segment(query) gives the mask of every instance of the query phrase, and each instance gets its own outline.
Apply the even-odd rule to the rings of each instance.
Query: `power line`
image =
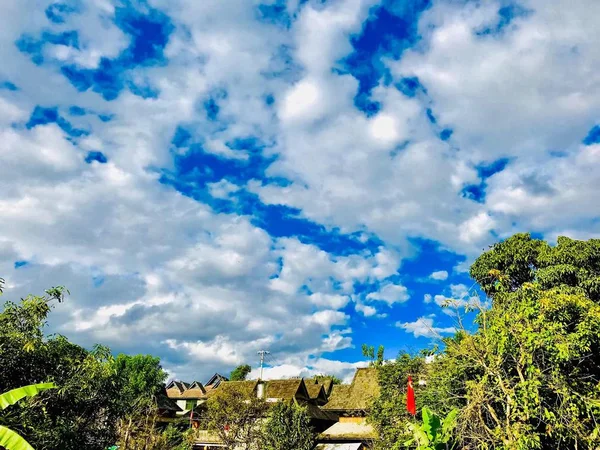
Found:
[[[264,360],[266,355],[270,355],[270,352],[265,350],[261,350],[256,353],[259,355],[260,355],[260,378],[262,381],[263,375],[263,370]]]

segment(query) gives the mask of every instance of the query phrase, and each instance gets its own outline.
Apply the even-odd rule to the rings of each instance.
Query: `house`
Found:
[[[275,403],[281,401],[292,401],[306,408],[309,417],[312,425],[318,432],[325,429],[337,421],[337,415],[331,412],[322,410],[319,406],[324,400],[326,400],[323,385],[311,388],[315,393],[311,395],[303,378],[287,379],[263,381],[261,380],[233,381],[222,382],[219,388],[220,391],[231,389],[241,392],[248,397],[255,396],[258,398],[262,398],[268,403]]]
[[[311,398],[311,400],[319,406],[324,406],[327,402],[333,386],[333,380],[329,379],[320,380],[316,378],[314,379],[305,380],[305,384]]]
[[[214,374],[211,378],[204,386],[201,382],[196,381],[189,383],[173,380],[166,387],[167,397],[176,403],[181,410],[177,415],[185,415],[195,408],[203,403],[208,399],[208,395],[220,386],[222,382],[228,379],[220,374]]]
[[[319,402],[326,400],[324,388],[322,384],[312,388],[313,394],[312,396],[303,378],[295,379],[271,380],[225,381],[221,382],[218,390],[209,393],[208,398],[218,392],[224,392],[232,390],[242,393],[247,398],[255,397],[264,399],[266,403],[272,405],[282,401],[294,402],[304,407],[310,419],[311,426],[318,432],[324,431],[337,421],[338,417],[335,413],[322,410],[319,406]],[[218,448],[218,440],[214,434],[204,430],[199,430],[194,448],[212,450]]]
[[[325,411],[334,413],[339,416],[339,421],[321,433],[318,439],[320,445],[319,450],[358,450],[362,448],[371,448],[373,441],[377,438],[377,434],[373,427],[365,421],[373,401],[379,394],[378,374],[376,368],[358,368],[350,385],[337,385],[333,386],[328,402],[321,409]]]
[[[182,409],[175,402],[168,398],[167,394],[166,390],[161,391],[157,397],[157,402],[158,414],[159,418],[163,421],[169,421],[172,419],[176,418],[177,414],[182,412]]]

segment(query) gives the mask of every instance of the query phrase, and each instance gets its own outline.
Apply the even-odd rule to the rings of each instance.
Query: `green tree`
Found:
[[[56,304],[63,301],[67,290],[61,286],[47,290],[45,296],[29,296],[18,302],[6,302],[0,316],[0,391],[14,389],[24,385],[53,381],[59,388],[45,393],[40,407],[31,407],[27,403],[6,412],[0,410],[0,418],[6,425],[19,432],[36,448],[44,450],[103,450],[117,441],[119,428],[118,424],[147,399],[151,399],[164,380],[164,374],[156,358],[146,357],[113,357],[109,349],[103,346],[96,346],[90,351],[70,342],[63,335],[44,336],[44,329],[48,315]]]
[[[600,239],[591,239],[587,241],[574,240],[567,237],[558,237],[556,246],[551,246],[544,241],[531,238],[530,234],[517,234],[497,244],[478,258],[471,267],[470,273],[486,294],[492,297],[501,292],[514,292],[529,282],[537,282],[542,289],[564,286],[576,287],[592,300],[600,302]]]
[[[56,387],[51,383],[45,383],[26,386],[11,390],[3,394],[0,394],[0,408],[4,410],[8,407],[15,404],[22,399],[28,397],[33,397],[37,395],[41,392]],[[4,448],[7,450],[33,450],[33,447],[22,437],[17,433],[9,428],[0,425],[0,447]]]
[[[305,409],[293,402],[286,402],[282,401],[277,403],[272,407],[264,424],[262,432],[262,442],[261,449],[268,450],[311,450],[314,446],[315,440],[315,436],[310,426],[310,420]]]
[[[390,361],[383,365],[378,366],[378,381],[380,388],[380,394],[373,403],[368,419],[378,432],[380,438],[375,447],[381,449],[400,449],[408,438],[407,429],[407,423],[411,421],[411,417],[406,408],[406,393],[409,375],[413,377],[417,410],[427,406],[445,414],[452,409],[453,402],[445,395],[449,381],[445,378],[448,374],[445,367],[439,372],[437,360],[429,364],[425,364],[425,359],[423,355],[412,356],[406,353],[400,353],[395,361]],[[422,385],[417,382],[422,379],[427,381],[427,385]]]
[[[403,400],[407,373],[418,374],[428,382],[425,387],[416,386],[416,400],[419,407],[428,406],[443,416],[454,408],[459,408],[455,436],[461,448],[506,450],[600,448],[600,350],[600,306],[598,302],[598,279],[600,272],[600,240],[579,241],[561,237],[555,246],[520,233],[495,245],[477,259],[471,268],[471,274],[491,300],[490,309],[479,308],[476,320],[479,328],[472,334],[461,328],[454,336],[444,339],[445,347],[430,364],[422,364],[417,357],[402,356],[396,363],[379,366],[381,396],[375,403],[370,419],[380,433],[384,447],[395,449],[408,421]]]
[[[246,379],[248,375],[251,371],[251,366],[247,364],[242,364],[244,365],[240,365],[233,370],[230,375],[230,380],[233,381],[241,381],[246,380]]]
[[[134,448],[139,444],[151,449],[150,443],[161,440],[155,436],[156,419],[158,414],[157,398],[163,388],[167,375],[161,366],[159,358],[148,355],[139,355],[131,356],[120,354],[115,360],[115,367],[119,384],[120,402],[123,408],[119,422],[119,442],[122,449]]]
[[[465,385],[466,401],[459,423],[459,431],[472,446],[476,444],[483,448],[525,449],[586,447],[595,449],[600,443],[597,421],[600,417],[598,386],[600,379],[600,306],[573,288],[557,288],[547,291],[541,289],[538,284],[526,284],[512,293],[498,294],[491,311],[482,311],[478,317],[479,331],[472,335],[466,334],[458,341],[449,341],[446,351],[447,357],[458,362],[470,375]]]
[[[59,388],[45,394],[43,408],[31,408],[26,405],[12,410],[6,415],[2,412],[4,422],[20,433],[36,448],[51,450],[56,449],[72,450],[82,448],[103,450],[116,440],[116,423],[119,413],[116,373],[110,353],[106,348],[99,346],[90,352],[70,342],[63,336],[45,337],[43,331],[49,311],[58,303],[63,301],[63,295],[69,291],[61,287],[48,289],[45,296],[28,296],[18,303],[6,302],[0,316],[0,390],[9,390],[24,385],[53,381]]]
[[[597,424],[600,417],[600,399],[598,387],[600,382],[600,309],[598,302],[598,283],[600,272],[600,240],[578,241],[560,236],[555,247],[524,234],[519,234],[497,244],[478,258],[471,268],[471,274],[493,301],[491,309],[480,311],[477,320],[480,329],[472,335],[463,331],[453,339],[447,339],[445,361],[453,363],[466,377],[464,388],[465,405],[459,417],[459,432],[465,444],[479,448],[529,449],[546,448],[596,448],[600,443],[600,429]]]
[[[365,357],[370,359],[370,366],[379,366],[383,364],[384,360],[384,346],[380,345],[375,353],[375,346],[369,346],[366,344],[362,344],[362,355]]]
[[[267,406],[264,400],[251,394],[247,394],[241,388],[230,387],[226,388],[220,387],[206,403],[205,417],[208,430],[216,434],[227,448],[231,450],[239,446],[249,450],[258,448],[261,437],[261,431],[258,421],[265,414]]]
[[[317,374],[312,377],[313,380],[322,383],[330,379],[333,385],[342,384],[342,380],[334,375],[321,374]]]

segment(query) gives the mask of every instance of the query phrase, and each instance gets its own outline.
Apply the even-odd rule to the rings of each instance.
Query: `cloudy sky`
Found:
[[[600,1],[529,0],[513,1],[423,0],[4,0],[0,1],[0,275],[7,280],[6,298],[17,298],[62,283],[73,294],[52,313],[49,329],[86,346],[101,342],[120,352],[157,354],[175,377],[202,379],[246,361],[256,368],[258,349],[270,350],[268,376],[330,372],[346,377],[361,360],[360,344],[385,345],[390,357],[403,350],[415,351],[452,332],[456,319],[440,306],[449,298],[462,305],[472,297],[468,265],[488,244],[523,230],[553,241],[560,234],[584,239],[600,234],[600,126]]]

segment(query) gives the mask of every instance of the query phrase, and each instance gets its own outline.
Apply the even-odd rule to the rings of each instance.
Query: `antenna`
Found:
[[[269,355],[270,353],[270,352],[265,350],[261,350],[256,353],[259,355],[260,355],[260,375],[259,379],[263,380],[262,379],[263,375],[263,368],[265,355]]]

